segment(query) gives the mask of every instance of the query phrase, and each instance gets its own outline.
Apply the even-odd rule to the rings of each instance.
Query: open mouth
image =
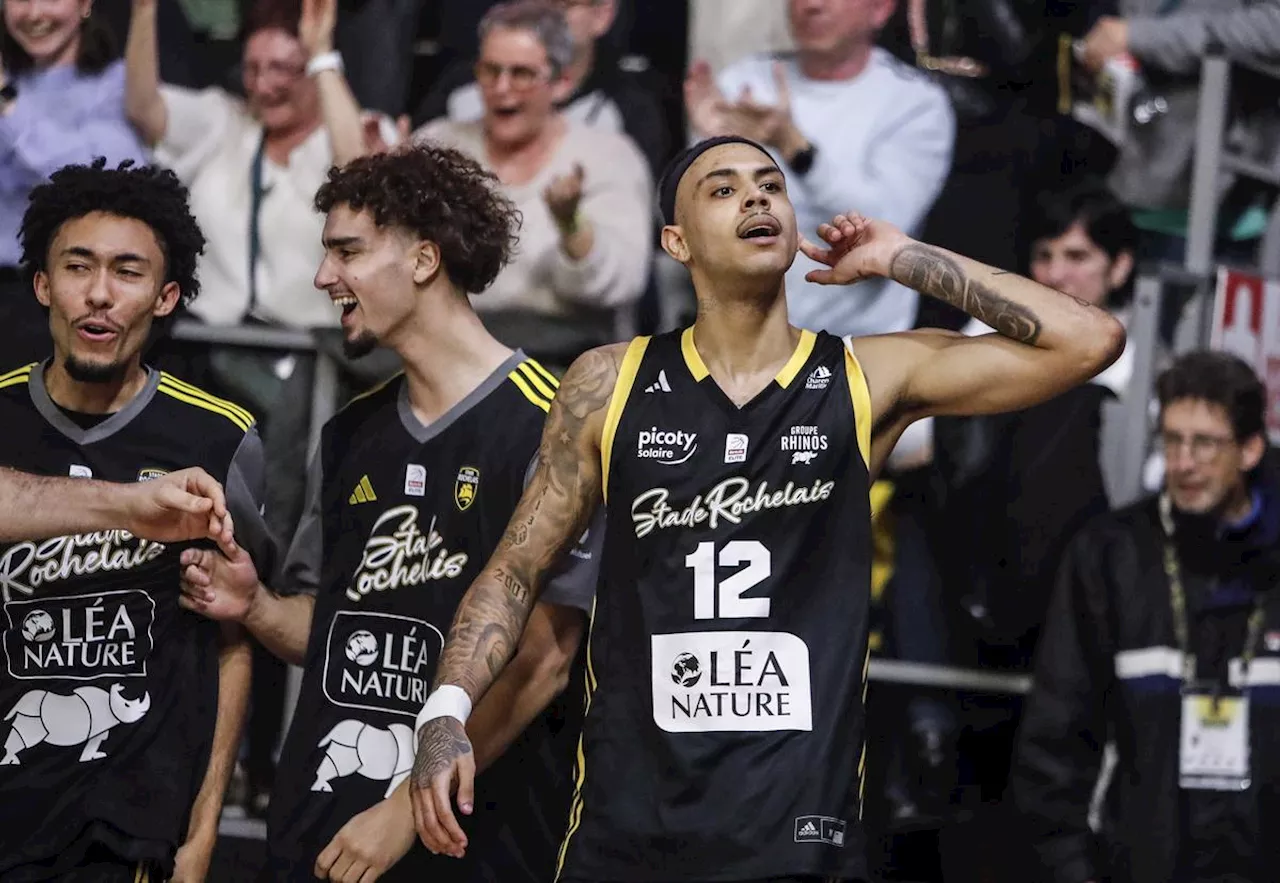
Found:
[[[82,338],[92,342],[106,342],[115,338],[119,332],[117,328],[107,323],[89,320],[79,323],[76,327],[79,334]]]
[[[341,309],[343,315],[345,316],[353,312],[358,304],[357,298],[352,295],[342,295],[331,298],[332,302]]]
[[[738,228],[738,236],[743,239],[763,239],[777,237],[781,232],[781,227],[778,221],[771,216],[764,214],[751,217]]]
[[[512,107],[497,107],[493,109],[494,116],[499,119],[510,119],[515,117],[521,112],[522,108],[517,105]]]

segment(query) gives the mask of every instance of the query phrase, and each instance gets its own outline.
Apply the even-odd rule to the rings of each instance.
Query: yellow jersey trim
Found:
[[[533,404],[545,412],[549,412],[551,400],[538,394],[517,367],[509,372],[508,377],[519,389],[524,396]]]
[[[244,432],[248,432],[253,424],[235,411],[217,404],[210,400],[187,392],[171,385],[162,379],[157,387],[158,391],[178,400],[226,418]]]
[[[558,855],[556,870],[556,880],[558,881],[563,871],[568,849],[572,838],[580,826],[584,807],[583,795],[586,776],[586,765],[584,745],[584,733],[580,732],[577,748],[574,792],[569,812],[568,827]],[[590,712],[592,700],[597,684],[593,663],[592,644],[594,630],[596,603],[593,599],[589,620],[587,643],[584,712],[584,731],[586,715]],[[639,338],[647,343],[648,338]]]
[[[855,418],[855,431],[857,444],[865,465],[870,469],[871,465],[871,425],[872,419],[869,389],[864,373],[849,341],[845,340],[846,371]]]
[[[560,382],[556,376],[542,366],[537,360],[531,358],[522,363],[530,366],[554,389],[558,389]]]
[[[29,376],[31,372],[38,363],[34,362],[0,374],[0,383],[22,376],[24,379]]]
[[[782,388],[787,388],[800,372],[812,353],[816,340],[816,334],[808,330],[801,330],[801,336],[791,357],[775,377],[776,381]]]
[[[788,361],[775,376],[775,381],[785,389],[797,376],[812,353],[816,340],[816,334],[808,330],[801,330],[801,335],[796,347]],[[709,370],[697,350],[694,340],[694,326],[689,326],[681,333],[681,350],[686,364],[695,380],[700,382],[710,374]]]
[[[246,409],[236,403],[213,395],[202,389],[162,371],[161,376],[162,381],[179,390],[208,401],[209,403],[231,411],[251,425],[257,421],[254,415]]]
[[[632,388],[643,357],[651,338],[647,336],[635,337],[628,346],[620,367],[618,376],[615,382],[606,416],[601,439],[602,477],[602,495],[607,504],[612,448],[615,434],[621,419],[624,407]]]
[[[539,395],[549,402],[554,398],[557,386],[548,383],[544,377],[525,361],[518,365],[516,370],[520,372]]]
[[[681,340],[681,351],[687,366],[696,381],[700,382],[707,377],[710,373],[697,350],[693,338],[694,330],[692,325],[682,331]]]
[[[0,389],[28,383],[34,366],[34,363],[23,368],[8,372],[4,375],[0,375]]]

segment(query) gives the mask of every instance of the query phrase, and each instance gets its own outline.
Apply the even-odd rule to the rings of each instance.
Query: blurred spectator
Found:
[[[714,78],[706,61],[694,62],[685,86],[691,126],[698,138],[736,132],[768,145],[787,171],[788,191],[802,235],[815,237],[818,225],[849,209],[889,220],[907,232],[918,231],[947,174],[954,135],[954,117],[942,90],[873,43],[894,8],[894,0],[789,0],[789,20],[797,53],[783,57],[756,56],[733,65]],[[799,254],[786,278],[792,321],[798,326],[844,334],[862,335],[902,331],[914,325],[918,300],[916,293],[885,280],[864,282],[836,295],[803,279],[817,264]]]
[[[575,123],[556,109],[555,98],[569,91],[565,71],[574,59],[574,41],[564,15],[555,6],[537,2],[500,3],[488,12],[480,26],[481,49],[476,71],[484,103],[484,119],[468,123],[440,119],[415,132],[415,138],[435,140],[471,155],[494,172],[523,215],[518,254],[489,289],[474,298],[475,306],[491,332],[500,340],[552,365],[566,367],[581,351],[627,336],[627,314],[646,285],[652,247],[653,183],[643,156],[627,136]]]
[[[182,2],[168,2],[159,5],[157,22],[160,75],[165,83],[195,88],[207,82],[212,74],[203,63],[202,54]],[[94,0],[94,17],[102,20],[109,30],[116,46],[125,46],[127,39],[131,14],[132,0]]]
[[[157,75],[156,0],[135,0],[127,54],[127,108],[131,120],[162,162],[172,168],[189,187],[192,209],[208,240],[199,268],[204,294],[190,314],[212,325],[259,324],[314,330],[335,354],[340,349],[339,312],[312,281],[322,259],[322,217],[313,208],[313,198],[332,164],[361,154],[365,149],[362,117],[342,74],[341,57],[332,51],[337,0],[273,0],[261,0],[251,9],[243,52],[243,100],[217,87],[194,91],[160,83]],[[290,536],[301,513],[315,357],[310,352],[216,346],[208,353],[208,363],[186,368],[263,416],[262,432],[267,473],[266,519],[276,537]],[[249,779],[261,812],[270,780],[273,748],[282,720],[284,669],[269,653],[256,656],[252,715],[249,726]],[[388,369],[377,361],[360,371],[365,384]]]
[[[124,117],[125,74],[107,30],[92,16],[90,0],[4,0],[3,31],[0,35],[0,330],[0,343],[8,364],[20,365],[51,355],[47,311],[38,305],[28,277],[19,267],[21,251],[17,235],[30,190],[61,166],[105,156],[111,166],[125,159],[142,160],[145,151]]]
[[[778,54],[791,51],[794,47],[788,25],[788,13],[785,5],[777,0],[692,0],[689,10],[690,24],[690,58],[706,62],[715,74],[749,56]]]
[[[1063,883],[1108,880],[1120,883],[1227,881],[1251,883],[1273,880],[1280,861],[1280,841],[1269,834],[1280,821],[1275,795],[1280,784],[1280,721],[1274,700],[1280,680],[1280,610],[1272,597],[1280,572],[1280,499],[1273,479],[1257,472],[1267,444],[1263,435],[1266,392],[1247,364],[1225,353],[1199,352],[1183,356],[1158,380],[1161,443],[1167,458],[1163,493],[1095,521],[1072,542],[1059,576],[1018,741],[1012,780],[1017,806],[1035,830],[1037,848],[1052,880]],[[1096,837],[1087,822],[1090,801],[1108,737],[1117,743],[1117,766],[1108,806],[1114,814],[1105,837]]]
[[[344,0],[340,6],[337,46],[348,61],[347,78],[360,105],[394,117],[409,110],[409,90],[413,75],[414,43],[418,30],[418,22],[424,0]]]
[[[1212,49],[1245,59],[1273,61],[1280,57],[1280,0],[1183,0],[1118,0],[1120,16],[1102,16],[1083,40],[1083,62],[1095,71],[1110,61],[1135,60],[1150,92],[1164,99],[1165,110],[1144,125],[1132,126],[1110,177],[1111,185],[1123,202],[1135,209],[1135,221],[1144,232],[1142,259],[1183,263],[1198,102],[1198,76],[1203,56]],[[1228,134],[1227,147],[1243,148],[1251,158],[1269,167],[1280,160],[1280,142],[1276,137],[1275,80],[1252,81],[1245,77],[1233,90],[1238,113]],[[1265,203],[1253,182],[1234,182],[1225,175],[1218,232],[1220,256],[1248,264],[1267,223]]]
[[[621,68],[619,55],[604,38],[615,22],[618,0],[548,0],[562,9],[573,38],[574,54],[564,71],[566,97],[557,96],[556,104],[567,119],[584,125],[627,134],[644,153],[654,176],[659,175],[671,152],[672,142],[659,101],[662,88],[643,73]],[[418,108],[414,118],[417,125],[442,117],[458,123],[481,121],[485,108],[481,86],[476,81],[474,64],[469,60],[455,63],[441,75]]]
[[[1138,247],[1138,233],[1125,207],[1103,185],[1087,180],[1076,187],[1043,194],[1028,221],[1027,235],[1031,242],[1029,273],[1035,280],[1091,304],[1108,308],[1128,329],[1133,291],[1133,273]],[[1075,395],[1096,399],[1098,409],[1086,408],[1091,444],[1096,450],[1108,499],[1116,502],[1121,489],[1124,438],[1120,404],[1127,393],[1134,363],[1133,347],[1127,345],[1120,358]]]
[[[956,117],[956,137],[951,169],[923,230],[929,241],[998,267],[1013,268],[1020,264],[1027,245],[1021,229],[1036,183],[1033,179],[1036,157],[1046,136],[1029,108],[1032,84],[1044,61],[1052,63],[1053,53],[1044,40],[1049,6],[1012,0],[969,0],[961,5],[947,0],[904,0],[881,42],[912,62],[917,70],[945,90]],[[933,299],[924,299],[919,325],[958,328],[969,319],[960,312]]]

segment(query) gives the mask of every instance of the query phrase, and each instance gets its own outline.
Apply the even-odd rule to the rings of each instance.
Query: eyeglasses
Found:
[[[1160,440],[1166,460],[1171,459],[1185,447],[1189,447],[1192,460],[1197,463],[1204,464],[1214,461],[1225,447],[1235,443],[1235,439],[1231,437],[1202,435],[1197,434],[1187,438],[1178,433],[1163,431],[1160,435]]]
[[[255,81],[260,78],[266,76],[276,80],[290,80],[302,76],[305,70],[305,66],[300,64],[278,61],[271,61],[261,65],[255,64],[245,64],[241,66],[242,76],[245,81]]]
[[[502,65],[491,62],[482,61],[477,63],[475,70],[476,81],[482,86],[488,87],[493,85],[499,81],[504,73],[509,74],[511,86],[519,91],[531,88],[540,81],[548,78],[546,72],[535,68],[523,65]]]

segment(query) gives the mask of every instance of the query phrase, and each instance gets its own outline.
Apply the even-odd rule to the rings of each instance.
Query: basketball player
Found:
[[[249,684],[249,647],[239,627],[220,628],[180,609],[180,556],[185,544],[149,542],[122,530],[127,520],[93,532],[0,544],[0,575],[5,615],[0,627],[5,659],[0,687],[0,880],[131,881],[143,879],[203,880],[215,842],[222,800],[234,761]],[[34,272],[35,296],[49,311],[53,359],[0,373],[0,465],[38,474],[144,483],[196,464],[224,485],[241,540],[265,570],[271,567],[272,545],[259,513],[262,477],[261,449],[252,418],[241,409],[142,363],[146,343],[162,333],[179,301],[199,295],[194,267],[204,239],[188,208],[186,190],[171,172],[151,167],[107,169],[101,160],[93,166],[64,166],[33,191],[21,225],[23,260]],[[59,507],[76,504],[75,491]]]
[[[0,542],[26,538],[41,539],[57,535],[124,528],[138,538],[162,542],[210,538],[230,540],[233,536],[232,520],[227,515],[224,488],[203,469],[192,468],[170,473],[147,482],[115,483],[60,477],[42,477],[0,467]]]
[[[451,810],[451,790],[463,815],[474,812],[473,750],[462,724],[516,647],[528,612],[539,596],[547,567],[606,499],[610,509],[587,659],[588,707],[568,832],[560,854],[560,879],[579,881],[735,881],[867,877],[860,826],[870,551],[869,484],[906,424],[927,414],[966,414],[1028,406],[1089,378],[1119,354],[1124,332],[1107,314],[1022,278],[910,240],[884,223],[844,214],[819,230],[827,249],[804,241],[799,248],[825,265],[808,278],[834,286],[881,274],[965,309],[1001,332],[976,339],[927,330],[845,342],[788,326],[783,278],[797,251],[798,236],[783,174],[763,149],[740,138],[704,141],[679,156],[663,180],[664,249],[691,270],[700,309],[691,329],[591,351],[571,366],[550,414],[537,469],[498,550],[462,602],[443,654],[434,691],[423,710],[412,788],[419,832],[431,850],[461,856],[470,841]],[[858,297],[857,290],[832,289],[831,297]]]
[[[368,880],[542,883],[550,878],[569,797],[574,735],[562,709],[542,712],[563,690],[583,633],[594,589],[595,567],[581,559],[550,586],[533,610],[521,649],[470,723],[491,799],[478,815],[480,848],[466,864],[434,857],[416,841],[406,781],[414,751],[412,724],[430,688],[447,628],[464,593],[495,547],[527,481],[557,380],[533,361],[499,343],[483,328],[467,297],[487,288],[511,254],[518,215],[480,166],[453,150],[423,146],[357,160],[332,172],[315,199],[325,218],[325,257],[315,280],[342,309],[346,348],[355,356],[381,342],[402,356],[405,373],[351,403],[325,426],[311,478],[308,508],[294,540],[280,593],[267,589],[241,553],[191,552],[186,577],[193,610],[243,622],[273,653],[305,668],[300,696],[287,737],[269,810],[267,881]]]

